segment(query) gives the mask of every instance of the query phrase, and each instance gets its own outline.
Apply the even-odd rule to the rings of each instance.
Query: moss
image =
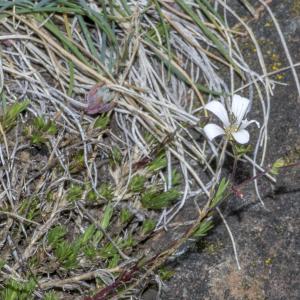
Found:
[[[200,252],[201,251],[205,252],[210,255],[213,255],[219,252],[224,246],[222,242],[209,242],[205,240],[200,240],[198,244],[198,248]]]
[[[293,2],[290,9],[290,13],[292,16],[299,17],[300,15],[300,2],[298,1],[293,1]]]
[[[265,259],[264,263],[265,261],[265,265],[269,266],[272,265],[273,260],[271,259],[273,258],[269,258]]]

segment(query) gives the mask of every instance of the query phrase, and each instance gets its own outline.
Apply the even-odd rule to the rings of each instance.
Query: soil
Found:
[[[165,300],[186,299],[192,300],[203,299],[257,300],[261,299],[280,300],[287,300],[300,299],[299,260],[299,227],[300,167],[286,168],[278,177],[277,185],[272,185],[264,178],[259,179],[259,184],[265,206],[262,207],[254,191],[254,187],[250,184],[246,190],[244,199],[232,198],[222,210],[235,239],[241,270],[238,270],[234,255],[231,241],[227,231],[221,220],[216,219],[214,230],[207,237],[196,244],[192,244],[187,252],[168,264],[167,267],[175,272],[171,279],[164,282],[163,293],[161,299]],[[290,152],[295,153],[296,149],[300,144],[300,101],[291,72],[286,72],[273,77],[286,85],[277,85],[271,100],[271,112],[269,128],[269,143],[266,161],[266,165],[271,163]],[[300,62],[300,9],[299,0],[277,1],[267,1],[280,24],[291,53],[294,62]],[[263,9],[258,20],[248,18],[266,56],[269,71],[278,69],[288,64],[277,33],[269,15]],[[143,299],[156,299],[156,289],[152,288],[144,294]],[[248,61],[255,63],[254,55],[252,49],[244,49],[248,56]]]

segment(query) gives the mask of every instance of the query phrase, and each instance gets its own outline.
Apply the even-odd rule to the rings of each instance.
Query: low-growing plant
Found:
[[[48,291],[50,292],[46,292],[43,299],[46,300],[59,300],[59,299],[55,292],[53,291]]]
[[[166,153],[162,153],[156,157],[153,161],[148,164],[147,169],[150,172],[155,172],[164,168],[167,166],[167,160],[165,154]]]
[[[39,207],[40,203],[40,199],[37,197],[33,197],[25,199],[24,199],[20,206],[18,210],[19,213],[25,217],[30,220],[32,220],[37,217],[39,217],[39,213],[40,211]]]
[[[108,127],[110,120],[110,116],[109,118],[108,114],[104,114],[96,118],[95,122],[94,123],[94,128],[99,129],[103,129],[107,128],[107,125]]]
[[[113,199],[114,195],[113,189],[112,185],[111,185],[108,183],[102,183],[100,186],[99,190],[98,188],[98,193],[99,193],[101,197],[109,201]]]
[[[72,242],[66,240],[67,231],[65,227],[60,225],[51,229],[48,234],[48,243],[52,248],[54,254],[58,261],[63,267],[67,269],[71,269],[77,267],[78,263],[78,258],[80,254],[84,254],[87,256],[91,257],[97,253],[95,247],[92,242],[96,231],[95,225],[89,225],[86,229],[82,234],[75,236]]]
[[[52,246],[54,247],[63,240],[64,237],[67,233],[66,227],[59,225],[49,230],[47,237],[48,239],[48,243]]]
[[[125,224],[131,220],[134,216],[132,212],[126,208],[125,208],[121,210],[120,215],[120,220],[121,224]]]
[[[122,160],[122,153],[119,147],[117,146],[113,146],[110,153],[110,166],[111,164],[112,168],[115,168],[121,164]]]
[[[193,236],[197,238],[201,238],[207,235],[209,231],[213,228],[213,221],[210,219],[204,219],[199,225],[196,229],[194,233],[193,232]]]
[[[67,195],[67,200],[71,202],[76,201],[81,199],[84,188],[80,185],[78,185],[72,184],[68,190]]]
[[[13,128],[16,123],[17,119],[20,114],[26,110],[30,103],[30,101],[28,99],[21,102],[17,102],[11,105],[7,106],[3,108],[3,113],[4,114],[0,115],[0,121],[4,131],[8,131]]]
[[[222,180],[220,182],[217,190],[212,198],[210,205],[210,208],[214,208],[215,207],[219,204],[221,200],[225,199],[227,190],[228,190],[230,182],[228,179],[224,178],[222,178]]]
[[[25,132],[25,133],[29,138],[32,144],[36,146],[40,146],[44,144],[46,144],[50,137],[55,135],[57,132],[57,127],[54,121],[50,120],[47,120],[40,116],[35,118],[34,118],[32,122],[32,125],[26,127]]]
[[[178,199],[180,195],[179,191],[175,189],[171,189],[167,191],[163,192],[162,192],[154,187],[147,190],[142,194],[141,198],[141,202],[144,208],[153,209],[161,209],[167,207],[168,207],[174,203]]]
[[[137,193],[137,192],[141,192],[144,188],[145,182],[146,182],[146,178],[144,176],[140,175],[137,175],[133,176],[130,182],[129,187],[131,191]]]
[[[71,269],[77,267],[78,263],[78,257],[80,252],[80,248],[81,244],[77,241],[70,243],[67,241],[60,241],[60,242],[56,244],[54,250],[54,254],[65,269]]]
[[[75,174],[80,172],[81,171],[85,168],[84,153],[82,150],[80,150],[70,157],[70,159],[69,170],[71,174]]]
[[[175,270],[169,269],[165,267],[161,267],[158,271],[159,277],[160,275],[161,280],[166,281],[170,279],[174,276],[175,272]]]
[[[1,299],[6,300],[29,300],[34,299],[33,296],[33,292],[36,286],[36,281],[32,278],[27,281],[23,282],[17,281],[13,279],[8,280],[5,285],[5,288],[1,290],[0,288],[0,291]]]
[[[145,219],[143,222],[141,229],[142,227],[142,234],[145,235],[151,232],[155,228],[156,224],[155,220],[151,219]]]

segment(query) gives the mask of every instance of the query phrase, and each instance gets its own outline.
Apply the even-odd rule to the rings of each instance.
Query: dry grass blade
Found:
[[[263,173],[267,145],[270,104],[273,84],[267,71],[261,50],[252,30],[226,1],[160,1],[124,0],[102,1],[19,1],[0,1],[1,52],[0,57],[0,97],[1,101],[0,128],[0,227],[0,249],[3,262],[0,297],[11,294],[15,287],[24,299],[34,294],[39,299],[56,299],[67,296],[66,288],[75,297],[92,294],[98,289],[113,296],[116,291],[131,298],[142,278],[146,278],[196,231],[203,237],[212,226],[210,214],[221,199],[215,200],[216,189],[222,184],[221,178],[227,171],[224,165],[225,158],[231,156],[253,167],[254,176],[258,170]],[[238,92],[253,101],[259,101],[262,124],[253,154],[246,151],[237,157],[235,152],[226,146],[233,141],[216,143],[209,140],[202,130],[211,117],[204,105],[215,99],[230,108],[232,94]],[[238,39],[248,37],[255,48],[261,70],[252,70],[242,53]],[[184,224],[178,240],[165,239],[165,235],[181,227],[173,224]],[[239,22],[241,30],[237,31],[229,25],[228,19]],[[48,298],[48,289],[55,289],[58,297]],[[156,243],[169,249],[158,248],[151,252],[151,243]],[[294,76],[296,67],[286,51]],[[184,207],[188,208],[192,216],[183,215]],[[131,289],[121,290],[132,279]],[[186,218],[196,220],[193,224],[186,225]],[[276,181],[272,175],[264,173],[271,181]],[[248,1],[243,1],[249,9]]]

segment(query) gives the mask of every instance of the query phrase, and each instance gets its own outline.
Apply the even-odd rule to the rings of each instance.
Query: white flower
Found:
[[[204,131],[209,140],[212,140],[216,137],[222,135],[226,135],[229,139],[233,138],[237,143],[244,144],[248,143],[250,138],[249,133],[246,129],[247,126],[252,123],[256,123],[259,128],[259,123],[254,120],[249,121],[245,118],[250,109],[250,100],[246,98],[242,97],[238,95],[233,95],[231,109],[230,113],[228,114],[225,107],[221,102],[213,100],[206,105],[205,108],[206,109],[214,114],[222,121],[223,125],[222,127],[215,124],[209,123],[204,127]]]

